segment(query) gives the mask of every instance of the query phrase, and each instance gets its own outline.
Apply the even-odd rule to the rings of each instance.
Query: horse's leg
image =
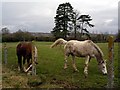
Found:
[[[91,58],[90,56],[87,56],[85,60],[85,63],[84,72],[86,78],[88,74],[88,64]]]
[[[23,69],[25,73],[26,71],[25,62],[26,58],[24,56],[23,59]]]
[[[74,71],[75,71],[79,72],[76,66],[75,57],[76,56],[72,56],[72,65],[74,69]]]
[[[27,69],[29,67],[32,62],[31,60],[30,62],[31,58],[29,56],[27,59]]]
[[[18,70],[22,71],[23,70],[22,67],[22,56],[19,56],[18,54]]]
[[[68,55],[65,55],[65,57],[64,61],[65,61],[64,65],[64,69],[68,68],[67,67],[67,61]]]
[[[29,66],[30,62],[30,58],[27,58],[27,63]]]

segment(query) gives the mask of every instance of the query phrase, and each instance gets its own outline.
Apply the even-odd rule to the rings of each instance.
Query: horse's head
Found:
[[[107,70],[106,65],[106,61],[102,60],[104,61],[99,62],[99,65],[98,63],[99,68],[104,75],[107,75]]]

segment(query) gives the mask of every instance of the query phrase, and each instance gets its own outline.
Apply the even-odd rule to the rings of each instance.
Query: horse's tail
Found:
[[[58,45],[64,45],[68,42],[67,41],[61,38],[57,39],[50,47],[52,48]]]
[[[91,41],[91,44],[95,47],[98,52],[98,54],[99,52],[102,58],[104,56],[102,51],[95,43]]]

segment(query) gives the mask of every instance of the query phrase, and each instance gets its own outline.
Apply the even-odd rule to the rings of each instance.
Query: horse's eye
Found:
[[[104,65],[103,68],[105,68]]]

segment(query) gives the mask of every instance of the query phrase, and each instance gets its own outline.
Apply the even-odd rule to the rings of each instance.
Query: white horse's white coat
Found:
[[[99,47],[94,43],[90,40],[81,41],[73,40],[67,41],[61,38],[57,40],[51,45],[51,49],[52,48],[58,45],[62,45],[63,43],[64,47],[65,60],[64,69],[68,68],[67,67],[67,58],[70,54],[72,57],[73,63],[73,67],[75,71],[78,71],[75,64],[75,56],[80,57],[84,57],[86,58],[85,60],[85,64],[84,73],[87,77],[88,71],[88,64],[91,58],[94,57],[96,58],[98,63],[99,67],[103,74],[107,74],[106,63],[103,59],[103,53]]]

